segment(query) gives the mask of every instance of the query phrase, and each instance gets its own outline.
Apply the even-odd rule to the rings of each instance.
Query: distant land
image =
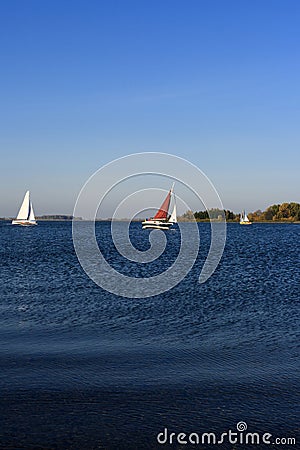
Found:
[[[265,211],[257,210],[256,211],[247,213],[249,220],[253,222],[279,223],[291,223],[300,222],[300,204],[295,202],[286,203],[288,202],[280,204],[275,204],[268,207]],[[187,222],[195,220],[198,222],[209,222],[210,218],[217,221],[221,219],[225,216],[227,222],[239,222],[240,218],[240,213],[237,214],[229,210],[222,210],[215,208],[213,208],[208,211],[187,211],[182,215],[177,217],[179,222]],[[44,215],[35,217],[37,221],[71,221],[75,218],[71,215],[58,214],[60,215]],[[111,221],[113,218],[107,218],[105,219],[96,219],[96,221]],[[129,217],[120,219],[114,219],[120,221],[130,221]],[[12,220],[13,218],[0,217],[0,220]],[[132,221],[139,221],[144,220],[141,218],[137,218]],[[85,220],[80,217],[76,217],[75,220]]]
[[[36,220],[39,221],[71,221],[75,218],[71,215],[65,215],[59,214],[61,215],[48,215],[36,216]],[[0,220],[13,220],[13,218],[0,218]],[[76,220],[84,220],[81,218],[76,218]]]
[[[265,211],[257,210],[246,214],[251,222],[300,222],[300,204],[295,202],[291,202],[289,203],[275,204],[268,207]],[[185,220],[193,215],[197,221],[209,221],[211,217],[211,219],[217,220],[220,216],[225,215],[226,221],[231,222],[239,222],[240,218],[240,213],[236,214],[229,210],[210,209],[208,215],[208,211],[200,211],[192,213],[191,211],[188,211],[180,217],[181,220]]]

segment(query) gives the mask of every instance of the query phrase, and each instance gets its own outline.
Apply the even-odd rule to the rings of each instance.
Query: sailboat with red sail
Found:
[[[174,191],[174,184],[173,184],[161,206],[154,217],[146,220],[142,222],[142,229],[157,229],[168,230],[173,224],[177,223],[176,202]],[[173,210],[171,215],[169,215],[169,209],[172,196],[174,200]]]

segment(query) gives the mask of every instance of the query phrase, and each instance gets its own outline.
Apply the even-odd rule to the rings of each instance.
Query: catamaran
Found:
[[[252,223],[247,216],[246,212],[244,211],[243,210],[240,216],[240,224],[243,225],[248,225],[252,224]]]
[[[173,191],[174,185],[173,185],[164,201],[154,217],[146,220],[142,222],[142,229],[157,229],[168,230],[173,224],[177,223],[176,199]],[[170,216],[169,214],[169,209],[172,196],[174,201],[173,210]]]
[[[30,193],[28,190],[25,194],[24,198],[16,219],[13,220],[12,223],[14,225],[28,226],[33,225],[37,225],[31,200],[30,199]]]

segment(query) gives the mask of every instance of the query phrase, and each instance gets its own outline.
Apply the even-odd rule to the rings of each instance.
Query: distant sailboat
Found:
[[[31,200],[30,199],[30,194],[28,190],[25,194],[22,204],[19,211],[16,219],[12,221],[13,226],[14,225],[19,225],[24,226],[37,225]]]
[[[173,224],[177,223],[176,201],[174,191],[173,193],[174,183],[163,203],[158,211],[154,217],[146,220],[142,222],[142,229],[161,229],[166,230],[170,228]],[[172,195],[174,199],[174,204],[172,213],[169,217],[169,212],[168,214]]]
[[[243,225],[251,225],[252,223],[247,216],[246,212],[244,211],[243,210],[240,216],[240,224]]]

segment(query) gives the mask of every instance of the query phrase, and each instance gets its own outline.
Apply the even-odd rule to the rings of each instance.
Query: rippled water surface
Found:
[[[1,309],[0,321],[1,343],[0,353],[1,419],[0,448],[73,449],[154,449],[167,447],[158,444],[155,436],[166,427],[171,432],[209,432],[222,433],[230,428],[235,430],[238,421],[245,421],[252,432],[270,432],[275,436],[298,437],[299,399],[299,250],[300,224],[254,224],[250,228],[228,223],[226,248],[220,265],[212,277],[204,284],[199,284],[197,280],[209,247],[210,224],[199,224],[201,247],[199,257],[193,269],[182,282],[173,289],[158,296],[144,299],[125,299],[106,292],[93,283],[82,270],[73,249],[70,223],[41,222],[36,228],[19,228],[0,221]],[[109,223],[97,223],[96,232],[100,247],[113,266],[127,275],[139,277],[163,272],[176,258],[180,242],[179,231],[167,232],[167,247],[161,259],[148,264],[128,263],[114,252]],[[140,251],[149,248],[148,231],[142,231],[139,223],[133,223],[130,229],[133,243]],[[243,445],[226,444],[219,448],[246,449]],[[171,448],[190,448],[177,444]]]

